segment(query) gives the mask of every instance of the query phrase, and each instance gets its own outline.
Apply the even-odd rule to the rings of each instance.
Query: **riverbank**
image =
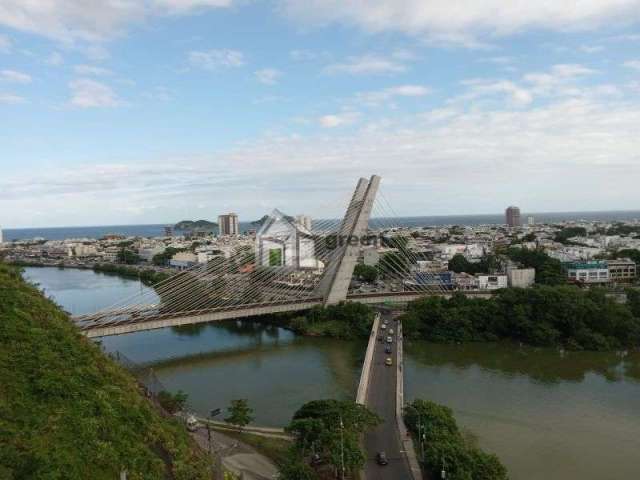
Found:
[[[152,286],[169,278],[176,272],[170,272],[146,266],[133,266],[116,264],[100,263],[80,263],[54,262],[50,263],[23,261],[13,261],[7,264],[17,267],[24,268],[28,267],[39,268],[51,268],[66,269],[89,270],[99,273],[116,276],[123,278],[139,280],[145,285]]]

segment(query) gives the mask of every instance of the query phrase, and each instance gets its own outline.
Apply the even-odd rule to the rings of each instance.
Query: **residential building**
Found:
[[[499,274],[501,275],[494,275],[478,274],[476,276],[478,283],[478,288],[481,290],[496,290],[508,287],[508,280],[507,275]]]
[[[637,267],[636,263],[629,259],[617,259],[615,260],[608,260],[607,263],[609,271],[609,281],[613,283],[631,283],[637,278]]]
[[[536,225],[535,224],[535,220],[533,216],[528,216],[527,220],[527,224],[530,226]]]
[[[198,258],[195,254],[191,252],[186,251],[184,252],[178,252],[171,258],[170,263],[171,266],[180,269],[180,270],[189,268],[193,266],[198,262]]]
[[[238,215],[234,213],[230,213],[218,216],[219,235],[224,236],[224,235],[235,236],[239,235],[239,226]]]
[[[569,262],[562,264],[567,274],[567,277],[570,282],[582,284],[600,284],[609,282],[609,268],[606,261],[589,261],[585,262]]]
[[[527,288],[531,286],[535,283],[535,269],[531,268],[507,268],[507,278],[509,287],[523,288]]]
[[[165,226],[164,229],[164,236],[167,237],[173,237],[173,227],[171,226]]]
[[[520,227],[521,225],[520,209],[516,206],[509,206],[506,210],[505,215],[506,219],[506,223],[508,227]]]

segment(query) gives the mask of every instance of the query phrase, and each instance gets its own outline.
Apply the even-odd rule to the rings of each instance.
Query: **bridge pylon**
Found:
[[[370,179],[360,178],[341,224],[336,241],[336,248],[328,263],[327,269],[319,285],[319,292],[325,306],[335,304],[345,300],[360,250],[361,246],[361,240],[367,232],[369,219],[381,178],[374,174]]]

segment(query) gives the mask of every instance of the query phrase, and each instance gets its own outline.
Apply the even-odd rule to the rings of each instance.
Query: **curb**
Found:
[[[366,404],[366,398],[370,377],[370,373],[373,356],[380,317],[380,313],[377,313],[373,323],[369,339],[364,362],[358,387],[356,398],[356,403],[364,405]]]
[[[402,412],[404,404],[403,377],[404,366],[403,357],[403,347],[402,326],[401,322],[398,322],[397,331],[396,363],[397,373],[396,402],[396,417],[397,425],[403,450],[411,471],[413,480],[422,480],[422,471],[419,464],[411,436],[408,433],[403,419]]]

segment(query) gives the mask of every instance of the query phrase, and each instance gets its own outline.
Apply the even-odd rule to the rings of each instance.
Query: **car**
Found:
[[[391,354],[392,352],[392,347],[389,345],[388,344],[385,348],[385,353],[387,354]]]
[[[386,324],[382,324],[381,327],[382,330],[386,330],[387,326]]]
[[[384,337],[382,334],[377,337],[378,339],[378,341],[382,342],[384,341]]]
[[[383,466],[388,465],[388,462],[386,454],[384,451],[383,451],[376,453],[376,461],[379,465]]]
[[[393,335],[394,334],[394,330],[392,329],[390,329],[389,332],[390,335]]]
[[[389,357],[387,357],[385,361],[385,365],[388,366],[392,366],[393,364],[393,362],[391,358]]]
[[[392,343],[393,341],[393,337],[389,336],[386,337],[386,342],[388,343]]]

